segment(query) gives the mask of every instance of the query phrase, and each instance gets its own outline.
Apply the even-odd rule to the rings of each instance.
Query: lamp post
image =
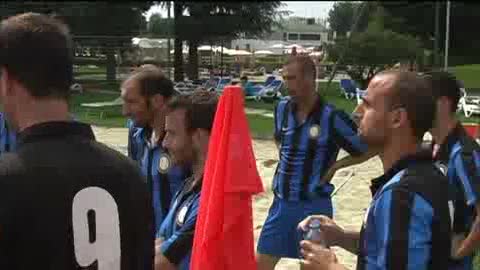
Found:
[[[445,49],[444,68],[445,71],[447,71],[448,67],[448,62],[449,44],[449,35],[450,17],[450,8],[451,4],[450,1],[447,1],[446,16],[446,30]]]

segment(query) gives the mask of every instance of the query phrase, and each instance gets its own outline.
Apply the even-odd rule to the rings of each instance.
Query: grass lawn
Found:
[[[76,116],[78,120],[95,125],[110,127],[126,127],[126,119],[122,116],[121,111],[121,107],[119,106],[113,108],[108,110],[104,118],[100,120],[100,115],[99,111],[92,111],[87,114],[87,109],[79,105],[85,103],[99,102],[112,101],[120,95],[118,94],[109,94],[90,92],[86,92],[82,94],[76,94],[72,96],[70,104],[72,113]]]
[[[71,103],[71,110],[79,120],[90,124],[111,127],[126,127],[126,120],[121,114],[121,106],[110,108],[106,111],[103,119],[100,119],[100,110],[88,110],[88,115],[86,109],[79,104],[85,103],[111,101],[118,97],[119,94],[110,93],[86,92],[82,94],[76,94],[72,96]],[[272,118],[255,114],[247,114],[251,130],[252,136],[259,138],[271,138],[273,133],[274,124]],[[338,94],[338,83],[333,83],[329,91],[323,91],[325,84],[320,84],[319,87],[321,92],[330,103],[336,104],[336,106],[349,112],[353,110],[355,106],[355,101],[351,100],[346,100]],[[97,89],[113,91],[118,91],[119,87],[118,82],[92,81],[83,81],[81,82],[85,89]],[[267,110],[272,112],[276,103],[246,101],[245,105],[247,108]]]
[[[449,69],[450,71],[456,75],[456,77],[462,81],[467,89],[472,89],[472,88],[480,90],[480,64],[474,64],[472,65],[466,65],[453,67]]]
[[[121,113],[121,107],[119,106],[111,108],[107,111],[103,119],[100,118],[100,110],[90,110],[87,115],[87,109],[80,105],[84,103],[111,101],[118,97],[118,94],[99,93],[91,92],[86,92],[82,94],[76,94],[72,96],[70,104],[72,113],[74,113],[78,120],[91,124],[108,127],[126,127],[126,120]],[[271,138],[273,133],[273,118],[255,114],[247,114],[247,115],[251,129],[252,135],[257,138]],[[273,111],[274,103],[252,102],[248,101],[246,104],[247,107],[252,108],[269,110]]]

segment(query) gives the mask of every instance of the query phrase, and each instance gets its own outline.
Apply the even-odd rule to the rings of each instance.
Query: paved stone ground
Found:
[[[334,207],[334,218],[340,226],[350,229],[358,229],[362,222],[365,210],[371,199],[370,192],[368,186],[369,180],[382,174],[382,167],[378,158],[374,158],[364,163],[339,171],[334,177],[333,182],[337,188],[340,188],[333,197]],[[276,159],[278,155],[273,141],[267,140],[253,140],[253,146],[257,160],[257,166],[265,188],[265,192],[254,197],[254,232],[255,242],[257,241],[263,223],[267,215],[273,196],[271,189],[271,184],[276,164],[269,167],[264,166],[263,162],[270,159]],[[111,128],[93,127],[97,140],[104,143],[117,150],[125,154],[127,150],[127,129],[123,128]],[[335,250],[340,261],[349,267],[349,269],[354,269],[356,262],[356,257],[349,253],[340,249]],[[299,269],[299,264],[298,260],[283,259],[275,269],[282,270],[294,270]],[[341,152],[340,157],[345,154]]]

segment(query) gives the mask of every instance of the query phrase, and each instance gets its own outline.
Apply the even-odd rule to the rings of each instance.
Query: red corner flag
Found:
[[[244,99],[241,88],[237,86],[230,86],[225,88],[219,102],[211,134],[201,193],[200,206],[196,225],[190,270],[256,270],[256,264],[254,254],[252,208],[251,195],[263,191],[263,186],[257,170],[251,142],[249,128],[244,110]]]

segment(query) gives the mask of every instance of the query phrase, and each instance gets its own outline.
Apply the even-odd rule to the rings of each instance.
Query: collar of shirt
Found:
[[[151,138],[153,134],[153,129],[149,127],[143,127],[145,128],[141,128],[140,133],[141,131],[140,135],[142,139],[145,143],[150,149],[153,149],[160,146],[161,148],[162,144],[162,143],[166,133],[164,132],[162,137],[160,137],[158,141],[156,143],[152,143]]]
[[[399,172],[407,168],[411,165],[415,164],[419,162],[429,162],[433,161],[431,156],[431,152],[421,150],[415,154],[409,155],[403,158],[394,163],[394,164],[386,173],[379,177],[372,179],[370,189],[373,197],[376,193],[378,191]]]
[[[441,144],[437,154],[434,158],[438,160],[448,161],[449,159],[450,152],[452,151],[453,147],[458,140],[462,137],[467,135],[461,124],[462,123],[458,123],[456,127],[452,130],[446,138],[444,142]]]
[[[315,115],[315,114],[320,112],[323,107],[324,103],[324,102],[321,96],[319,95],[317,95],[317,100],[314,106],[308,115],[304,122],[300,123],[297,120],[296,113],[298,104],[294,103],[296,102],[291,102],[291,112],[295,121],[296,125],[296,127],[300,126],[306,122]]]
[[[56,137],[61,138],[70,137],[74,136],[83,138],[89,140],[95,140],[95,136],[92,130],[90,125],[74,121],[53,121],[33,125],[20,132],[18,136],[18,142],[19,146],[23,144],[32,142],[46,138],[51,138]]]
[[[181,188],[177,196],[176,195],[175,204],[177,205],[182,203],[184,199],[185,199],[191,194],[195,193],[199,193],[201,190],[203,179],[203,178],[199,181],[195,183],[193,182],[194,180],[194,176],[189,176],[191,177],[186,178],[184,184]]]
[[[202,186],[203,178],[196,182],[194,182],[194,177],[193,175],[186,180],[186,185],[185,190],[189,193],[195,193],[200,192]]]

